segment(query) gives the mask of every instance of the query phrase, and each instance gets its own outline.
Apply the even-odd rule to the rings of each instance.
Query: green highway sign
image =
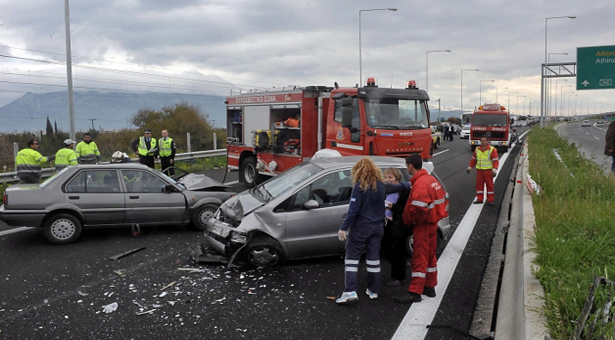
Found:
[[[610,89],[615,89],[615,46],[594,46],[592,47],[585,47],[577,48],[577,90]]]

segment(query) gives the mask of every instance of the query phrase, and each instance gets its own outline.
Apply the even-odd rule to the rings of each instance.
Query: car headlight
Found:
[[[230,232],[231,240],[232,242],[237,243],[244,243],[244,245],[247,241],[247,235],[242,232],[241,232],[233,230]]]

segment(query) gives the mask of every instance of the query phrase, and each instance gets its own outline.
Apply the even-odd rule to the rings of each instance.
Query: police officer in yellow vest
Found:
[[[78,162],[81,164],[93,164],[101,162],[101,156],[96,143],[92,141],[90,133],[84,133],[84,139],[82,142],[78,143],[75,151],[77,156]]]
[[[152,137],[152,131],[149,129],[145,130],[145,135],[136,140],[131,143],[133,151],[139,154],[139,162],[150,167],[150,168],[154,168],[155,162],[155,157],[157,157],[159,149],[158,148],[158,144],[156,139]]]
[[[78,165],[76,153],[73,149],[74,143],[76,142],[70,139],[66,139],[63,143],[65,147],[61,149],[56,153],[55,166],[56,171],[60,171],[65,168],[69,166]]]
[[[40,183],[41,173],[41,164],[51,161],[55,159],[55,155],[44,157],[37,151],[39,147],[39,142],[35,140],[30,140],[28,143],[28,148],[21,149],[16,158],[17,175],[20,179],[20,184],[36,183]]]
[[[176,143],[172,138],[168,136],[168,131],[163,129],[161,133],[162,137],[159,140],[159,154],[161,162],[161,168],[163,172],[170,176],[174,176],[174,170],[173,168],[166,170],[168,168],[174,166],[174,159],[176,151]]]

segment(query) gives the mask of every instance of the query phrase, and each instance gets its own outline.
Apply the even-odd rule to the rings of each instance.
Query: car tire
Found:
[[[282,263],[284,259],[284,254],[282,249],[278,242],[268,237],[259,237],[252,239],[246,247],[245,252],[245,260],[251,265],[255,267],[272,267]]]
[[[82,230],[82,225],[78,218],[71,214],[61,213],[51,217],[47,222],[44,229],[46,238],[53,244],[68,244],[77,240]]]
[[[244,185],[248,190],[256,185],[257,177],[258,173],[256,169],[256,159],[254,156],[250,156],[245,159],[241,165],[241,168],[239,174],[239,180],[244,183]]]
[[[214,204],[209,203],[201,206],[196,210],[192,218],[191,227],[196,230],[205,231],[207,227],[206,223],[209,218],[213,217],[217,210],[218,206]]]
[[[405,241],[406,247],[407,258],[411,258],[413,254],[413,236],[411,233],[407,238],[406,243]],[[442,238],[441,232],[439,231],[438,231],[436,236],[437,240],[437,249],[439,249],[441,244]]]

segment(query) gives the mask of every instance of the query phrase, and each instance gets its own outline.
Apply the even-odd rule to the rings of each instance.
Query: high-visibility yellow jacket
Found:
[[[19,152],[16,158],[17,171],[18,175],[40,175],[41,171],[41,165],[54,158],[52,157],[47,157],[43,156],[37,151],[31,148],[26,148],[19,151]]]
[[[71,165],[78,165],[77,158],[75,151],[70,148],[62,148],[56,153],[55,166],[56,171],[59,171]]]
[[[150,142],[150,146],[149,151],[146,145],[145,138],[144,136],[141,136],[139,140],[138,151],[138,153],[142,156],[156,156],[157,142],[155,138],[151,138]]]
[[[482,147],[477,147],[474,152],[472,159],[469,165],[471,167],[477,166],[476,167],[477,170],[485,170],[498,169],[499,165],[499,158],[496,150],[493,146],[489,145],[484,151]]]
[[[97,146],[95,142],[91,141],[90,143],[85,143],[87,142],[83,141],[78,143],[75,151],[77,158],[80,163],[87,164],[92,164],[97,162],[95,161],[100,161],[101,159],[100,153]]]
[[[174,156],[175,152],[175,145],[174,141],[171,137],[167,137],[166,140],[164,137],[159,139],[159,156],[162,157],[169,157]]]

